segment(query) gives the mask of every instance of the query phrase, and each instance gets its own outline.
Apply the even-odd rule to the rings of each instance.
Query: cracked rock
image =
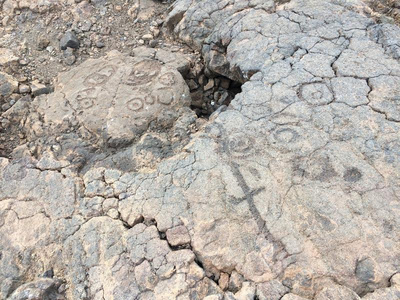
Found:
[[[165,24],[179,38],[201,51],[210,74],[243,83],[241,89],[226,109],[218,111],[195,133],[189,129],[197,120],[190,108],[189,90],[178,68],[190,65],[184,58],[174,65],[173,56],[154,49],[128,57],[114,51],[102,58],[87,61],[59,76],[54,93],[13,105],[6,115],[25,114],[20,125],[28,140],[11,159],[0,158],[0,300],[25,291],[44,294],[49,288],[39,289],[36,281],[48,270],[53,269],[53,279],[65,283],[56,290],[67,299],[235,299],[301,300],[349,299],[386,300],[399,299],[400,231],[400,141],[399,96],[400,64],[395,55],[395,46],[400,44],[396,34],[375,35],[382,26],[360,12],[361,1],[313,0],[272,1],[212,0],[176,0]],[[138,6],[130,12],[136,17]]]
[[[166,236],[168,241],[171,246],[179,246],[183,245],[191,243],[190,242],[190,236],[186,227],[184,226],[177,226],[166,231]]]

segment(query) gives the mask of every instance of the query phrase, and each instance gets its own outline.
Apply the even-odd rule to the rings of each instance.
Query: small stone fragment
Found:
[[[235,297],[239,300],[251,300],[255,298],[256,294],[256,287],[254,283],[252,282],[244,282],[242,287],[235,295]],[[269,298],[258,298],[261,299],[271,299]]]
[[[218,283],[221,289],[224,291],[228,289],[229,281],[229,274],[225,273],[221,273]]]
[[[73,49],[69,48],[68,47],[65,51],[64,49],[64,62],[69,66],[74,64],[76,60],[76,57],[73,52]]]
[[[204,87],[204,91],[207,91],[213,88],[214,86],[214,80],[212,79],[210,79],[206,85]]]
[[[375,278],[374,263],[370,258],[366,258],[357,262],[356,268],[355,272],[358,279],[362,282],[367,283],[374,282]]]
[[[14,55],[14,54],[11,50],[4,48],[0,48],[0,65],[5,65],[14,62],[18,61],[18,57]]]
[[[157,40],[153,40],[155,39],[151,40],[150,39],[149,45],[151,48],[155,48],[157,45]]]
[[[166,231],[167,240],[171,246],[178,246],[190,243],[190,236],[186,227],[182,225],[173,228]]]
[[[29,64],[29,60],[24,59],[20,59],[22,60],[19,60],[19,64],[22,66],[25,66]]]
[[[100,41],[98,41],[95,43],[96,47],[100,49],[105,47],[105,46],[104,42]]]
[[[34,97],[44,94],[48,94],[52,91],[51,88],[50,88],[43,84],[37,81],[33,81],[31,84],[31,91]]]
[[[65,50],[68,48],[78,49],[80,47],[80,43],[74,32],[68,31],[63,36],[60,41],[60,48],[61,50]]]
[[[21,84],[19,87],[19,93],[22,94],[29,93],[31,89],[29,85],[25,84]]]
[[[395,286],[400,288],[400,273],[398,273],[394,274],[390,279],[390,282],[392,286]]]
[[[142,36],[142,39],[145,40],[149,41],[149,40],[153,39],[153,38],[152,34],[146,34]]]
[[[235,271],[233,271],[230,277],[229,285],[228,289],[234,293],[235,293],[241,289],[244,280],[242,275]]]
[[[308,300],[304,298],[294,294],[290,293],[285,295],[280,299],[283,300]]]
[[[321,291],[317,293],[314,299],[316,300],[337,299],[355,300],[359,300],[361,299],[355,292],[344,286],[336,285],[332,285],[330,286],[324,287]]]
[[[40,51],[44,50],[49,46],[50,42],[47,38],[43,37],[38,39],[37,49]]]
[[[5,73],[1,72],[0,73],[0,96],[5,96],[3,97],[10,96],[10,95],[18,90],[18,82],[11,76]]]
[[[219,86],[224,89],[229,89],[230,84],[230,80],[226,78],[220,78],[220,84]]]

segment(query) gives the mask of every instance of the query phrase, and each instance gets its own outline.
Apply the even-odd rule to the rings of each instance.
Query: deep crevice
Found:
[[[203,118],[207,119],[214,112],[223,106],[228,106],[235,97],[241,90],[242,83],[232,80],[229,78],[214,72],[205,67],[201,58],[201,61],[195,64],[188,73],[184,75],[184,78],[189,87],[192,101],[190,106],[199,118]]]

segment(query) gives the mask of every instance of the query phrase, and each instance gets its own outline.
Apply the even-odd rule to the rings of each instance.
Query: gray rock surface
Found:
[[[7,97],[11,95],[12,93],[17,91],[18,89],[18,82],[11,76],[7,74],[0,72],[0,97]]]
[[[42,147],[18,149],[20,159],[0,159],[0,300],[33,288],[39,293],[53,288],[38,288],[37,278],[49,269],[54,270],[54,282],[59,279],[66,283],[56,291],[68,299],[255,299],[399,299],[400,235],[400,143],[399,96],[400,64],[392,46],[400,43],[390,31],[357,12],[359,1],[294,0],[284,5],[275,5],[270,1],[217,1],[177,0],[169,18],[176,35],[202,50],[209,68],[213,71],[244,83],[241,91],[226,110],[212,116],[201,131],[177,142],[184,146],[163,156],[166,145],[173,147],[173,137],[188,128],[194,119],[187,110],[186,87],[175,66],[138,55],[129,59],[114,52],[100,60],[90,61],[61,76],[53,94],[35,98],[23,125],[33,144],[45,139]],[[77,170],[71,167],[80,152],[87,149],[93,153]],[[158,118],[165,106],[174,116],[171,121]],[[154,120],[167,132],[164,136],[151,125]],[[122,168],[133,161],[135,167]],[[50,144],[51,136],[59,144]],[[57,145],[63,149],[58,156]]]
[[[153,156],[161,156],[170,151],[168,147],[175,148],[173,139],[180,142],[187,135],[188,127],[194,120],[194,115],[188,107],[190,103],[190,96],[188,88],[178,69],[184,69],[184,64],[177,64],[179,60],[171,61],[169,56],[154,58],[140,56],[128,57],[115,51],[100,59],[86,61],[75,69],[60,75],[53,94],[36,97],[32,104],[32,113],[27,115],[24,128],[33,148],[40,154],[48,150],[53,152],[60,159],[66,160],[80,168],[98,148],[103,152],[107,152],[109,148],[136,152],[129,155],[138,161],[142,155],[138,152],[152,148],[159,153]],[[113,160],[126,160],[128,154],[124,153],[121,157],[111,159]],[[134,142],[138,142],[134,151],[127,147]],[[171,127],[171,138],[164,137]],[[15,114],[11,108],[9,115]],[[116,164],[127,165],[123,161]],[[149,129],[152,133],[146,133]],[[149,162],[150,158],[144,158]]]

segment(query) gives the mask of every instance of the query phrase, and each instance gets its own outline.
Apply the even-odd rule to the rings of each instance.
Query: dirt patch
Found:
[[[400,24],[400,1],[398,0],[367,0],[369,1],[365,1],[372,10],[377,14],[375,17],[378,22],[393,22],[397,24]]]

